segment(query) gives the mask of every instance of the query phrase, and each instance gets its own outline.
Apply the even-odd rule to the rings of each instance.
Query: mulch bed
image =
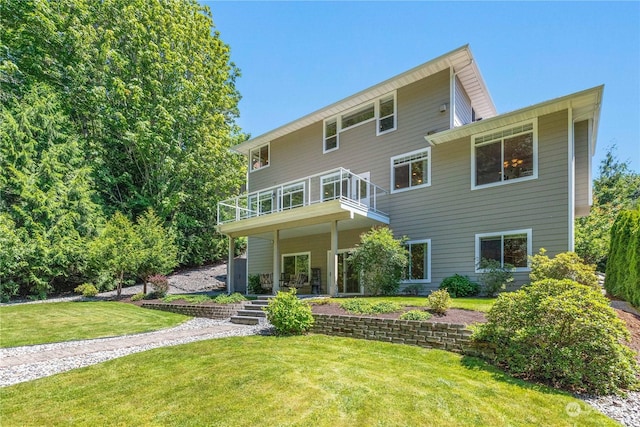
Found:
[[[485,313],[474,311],[461,309],[449,308],[444,316],[433,314],[429,321],[433,322],[459,324],[469,325],[475,323],[482,323],[486,322],[486,318]],[[339,304],[330,303],[321,305],[311,304],[313,314],[341,315],[352,316],[370,317],[390,319],[398,319],[404,312],[412,310],[420,310],[425,311],[425,307],[417,307],[411,306],[403,307],[402,311],[390,313],[361,315],[351,313],[343,309]]]

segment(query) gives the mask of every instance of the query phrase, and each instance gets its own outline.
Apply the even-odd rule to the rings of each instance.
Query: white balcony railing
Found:
[[[385,212],[379,211],[379,198],[388,193],[384,189],[372,183],[364,177],[355,174],[344,168],[338,168],[272,187],[235,197],[218,203],[218,225],[285,211],[314,204],[335,200],[339,200],[355,208],[373,212],[386,216]]]

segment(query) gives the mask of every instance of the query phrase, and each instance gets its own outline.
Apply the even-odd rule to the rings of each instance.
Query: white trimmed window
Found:
[[[408,263],[403,282],[408,283],[431,283],[431,242],[430,238],[425,240],[418,240],[408,241],[404,244],[408,252]]]
[[[281,272],[287,279],[291,276],[297,274],[306,274],[309,279],[310,276],[310,260],[311,256],[310,252],[300,252],[302,253],[282,254]]]
[[[422,149],[396,156],[391,158],[391,193],[405,191],[411,189],[425,187],[430,185],[431,169],[431,148]]]
[[[326,153],[335,150],[339,148],[339,144],[338,127],[337,118],[332,118],[324,121],[324,138],[323,153]]]
[[[341,197],[349,197],[349,181],[347,178],[347,174],[342,174],[339,172],[321,177],[321,200],[325,201],[337,199]]]
[[[271,145],[267,144],[250,150],[250,157],[249,155],[250,163],[250,171],[252,172],[269,166],[270,158],[270,146]]]
[[[503,232],[475,234],[476,246],[475,250],[476,260],[476,272],[483,272],[483,260],[497,260],[502,268],[506,265],[511,265],[516,272],[529,271],[528,255],[532,255],[532,229],[523,229]]]
[[[394,91],[384,96],[346,111],[341,114],[326,119],[323,123],[323,153],[327,153],[338,149],[339,145],[340,133],[347,130],[368,122],[376,120],[376,135],[379,136],[393,131],[397,129],[397,93]]]
[[[288,185],[282,188],[281,193],[281,210],[290,209],[298,207],[304,206],[305,194],[305,186],[304,182]]]
[[[471,137],[472,149],[472,189],[488,187],[537,178],[538,173],[537,162],[537,119],[499,130],[476,135]]]
[[[397,108],[396,103],[396,93],[394,92],[393,94],[379,99],[376,104],[377,108],[377,135],[381,135],[396,130],[396,112]]]

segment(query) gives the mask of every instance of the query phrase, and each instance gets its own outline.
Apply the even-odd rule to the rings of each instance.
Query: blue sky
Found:
[[[499,113],[507,112],[602,84],[605,86],[595,163],[596,169],[610,145],[617,144],[617,158],[629,161],[632,169],[640,172],[640,2],[397,2],[385,1],[363,2],[284,2],[217,1],[204,3],[211,8],[216,28],[231,49],[232,60],[243,72],[236,84],[242,96],[238,123],[244,131],[255,137],[461,46],[469,44]]]

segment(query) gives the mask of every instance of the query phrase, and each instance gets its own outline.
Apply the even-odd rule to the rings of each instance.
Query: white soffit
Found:
[[[431,143],[438,145],[449,141],[492,130],[544,115],[572,108],[574,119],[593,119],[593,132],[594,148],[596,138],[604,85],[596,87],[547,101],[497,116],[426,136]]]
[[[496,110],[482,77],[473,58],[468,44],[452,51],[344,99],[252,139],[246,141],[231,148],[233,150],[242,154],[248,155],[251,149],[267,143],[285,135],[333,116],[379,97],[453,66],[454,71],[458,73],[458,77],[468,93],[478,117],[487,118],[496,116]]]

